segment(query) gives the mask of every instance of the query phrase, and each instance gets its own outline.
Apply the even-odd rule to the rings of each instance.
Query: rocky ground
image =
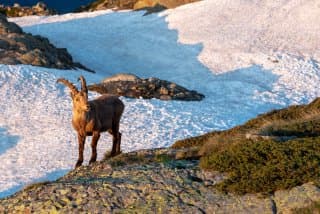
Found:
[[[36,15],[43,16],[47,16],[56,14],[56,12],[54,10],[47,8],[46,4],[42,3],[44,2],[40,2],[35,5],[31,7],[21,6],[19,4],[15,4],[12,6],[8,6],[0,5],[0,13],[2,13],[6,15],[8,17],[18,17]]]
[[[189,90],[172,82],[155,78],[142,79],[134,75],[128,74],[118,74],[112,77],[107,78],[100,83],[88,86],[88,89],[102,94],[105,93],[109,93],[130,98],[141,98],[148,99],[155,98],[163,100],[172,100],[195,101],[201,101],[205,96],[195,91]]]
[[[93,213],[290,213],[299,208],[307,206],[316,201],[320,201],[320,189],[310,183],[288,190],[276,191],[274,195],[248,195],[240,196],[222,193],[215,190],[213,185],[225,177],[218,173],[202,171],[198,166],[198,160],[179,160],[179,156],[186,151],[167,149],[157,149],[153,150],[144,150],[121,155],[115,158],[105,160],[89,166],[84,166],[72,171],[57,181],[37,184],[28,187],[11,197],[0,200],[0,213],[40,213],[44,212],[55,213],[84,213],[89,211]]]
[[[72,57],[65,48],[57,48],[50,43],[48,39],[40,36],[35,36],[28,33],[24,33],[22,29],[16,24],[11,22],[8,22],[6,16],[0,14],[0,64],[26,64],[51,68],[65,69],[69,69],[80,68],[88,70],[84,66],[79,63],[74,63]]]
[[[90,4],[79,8],[78,12],[88,11],[92,11],[108,9],[115,9],[119,10],[126,9],[131,9],[138,10],[144,8],[145,8],[151,11],[153,10],[152,8],[154,7],[158,9],[161,8],[163,9],[168,8],[173,8],[189,3],[198,1],[200,0],[97,0]],[[155,11],[153,12],[157,12],[159,11]]]

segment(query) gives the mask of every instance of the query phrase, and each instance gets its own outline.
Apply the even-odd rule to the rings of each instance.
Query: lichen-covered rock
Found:
[[[270,199],[265,199],[254,196],[241,196],[225,195],[205,186],[205,177],[199,168],[197,160],[175,160],[174,157],[176,152],[165,149],[159,149],[155,150],[144,150],[122,155],[90,166],[84,166],[73,171],[55,182],[31,186],[13,196],[0,201],[0,211],[4,210],[9,213],[16,212],[26,212],[31,211],[32,213],[47,212],[70,213],[88,212],[99,213],[121,213],[125,212],[140,213],[250,213],[262,212],[263,213],[272,213],[272,203]],[[119,162],[125,160],[126,164],[119,164]]]
[[[30,186],[10,197],[0,200],[0,213],[7,213],[247,213],[290,213],[291,209],[307,206],[305,202],[320,200],[318,188],[309,183],[287,191],[277,191],[273,197],[249,194],[242,196],[217,192],[212,185],[205,185],[209,182],[214,183],[220,182],[222,176],[216,173],[202,171],[198,166],[198,160],[177,160],[176,157],[179,150],[167,149],[154,149],[152,150],[142,150],[124,154],[87,166],[83,166],[72,171],[57,181],[38,184]]]
[[[280,213],[292,213],[291,211],[295,209],[302,208],[312,205],[312,203],[316,202],[320,202],[320,189],[313,184],[311,183],[307,183],[303,185],[293,188],[290,190],[280,190],[275,192],[274,196],[274,200],[277,205],[277,211]]]
[[[88,89],[102,94],[107,93],[114,94],[131,98],[141,98],[148,99],[155,98],[163,100],[172,100],[195,101],[201,101],[204,97],[204,95],[192,90],[187,89],[174,83],[168,81],[155,78],[142,79],[134,75],[130,74],[120,74],[107,78],[100,83],[88,86]]]
[[[20,27],[16,23],[8,22],[6,17],[0,13],[0,64],[26,64],[45,67],[51,68],[66,69],[73,69],[77,67],[88,70],[85,67],[78,63],[73,62],[72,56],[69,54],[65,48],[57,48],[50,43],[48,39],[40,36],[34,36],[28,33],[24,33]]]

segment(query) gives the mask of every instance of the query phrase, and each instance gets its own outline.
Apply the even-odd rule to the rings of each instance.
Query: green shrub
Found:
[[[235,144],[231,144],[219,152],[213,152],[201,158],[200,167],[211,170],[227,173],[229,177],[221,183],[215,186],[219,189],[225,192],[232,192],[240,194],[261,192],[270,193],[280,189],[287,189],[310,181],[314,181],[320,178],[320,137],[316,138],[310,138],[296,139],[281,143],[270,140],[263,140],[257,141],[248,140]]]
[[[281,136],[286,136],[307,137],[313,137],[320,136],[320,121],[319,117],[314,119],[302,121],[296,121],[280,125],[274,124],[273,126],[267,127],[265,131],[264,131],[266,135]]]
[[[215,131],[199,136],[177,141],[172,147],[175,148],[195,148],[200,151],[191,155],[202,156],[200,163],[200,167],[210,170],[214,170],[227,173],[229,174],[229,178],[216,186],[221,190],[243,194],[244,193],[263,192],[268,193],[273,192],[278,189],[290,188],[309,181],[316,181],[320,176],[320,142],[320,97],[307,105],[296,105],[262,114],[255,118],[250,120],[244,124],[225,131]]]

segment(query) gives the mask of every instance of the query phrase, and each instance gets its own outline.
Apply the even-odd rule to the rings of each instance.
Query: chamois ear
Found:
[[[63,84],[69,88],[71,92],[71,96],[72,98],[74,94],[78,93],[78,91],[76,87],[70,82],[67,80],[63,78],[59,78],[56,82],[58,83],[62,83]]]
[[[88,91],[85,78],[81,75],[78,79],[78,81],[81,81],[81,91],[87,94],[88,94]]]

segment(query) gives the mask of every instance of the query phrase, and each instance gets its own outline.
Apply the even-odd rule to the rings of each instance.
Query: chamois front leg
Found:
[[[83,156],[84,148],[85,140],[86,136],[81,134],[78,134],[79,151],[78,160],[75,166],[76,168],[82,165],[83,161]]]
[[[90,158],[89,164],[96,162],[97,156],[97,143],[100,137],[100,132],[93,132],[92,140],[91,144],[92,150],[91,160]]]

